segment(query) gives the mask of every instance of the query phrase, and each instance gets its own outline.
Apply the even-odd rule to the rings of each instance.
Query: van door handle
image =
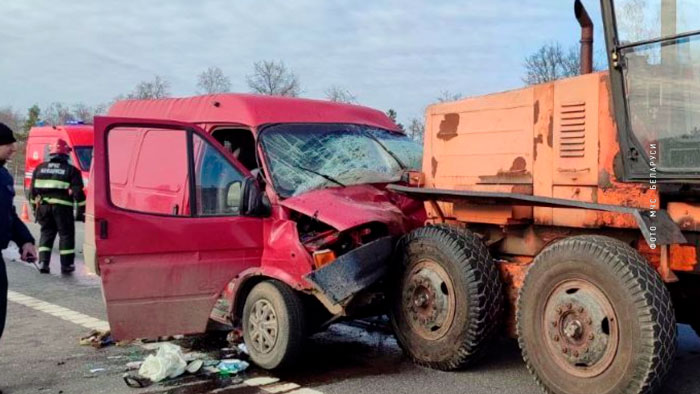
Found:
[[[108,222],[104,219],[100,219],[99,222],[99,231],[100,239],[107,239],[108,237]]]

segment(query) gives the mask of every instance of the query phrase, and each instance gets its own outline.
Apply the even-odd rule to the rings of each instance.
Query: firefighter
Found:
[[[40,273],[50,273],[49,265],[54,241],[58,232],[59,238],[59,249],[61,268],[61,273],[68,274],[75,270],[74,262],[75,250],[75,226],[74,221],[84,221],[85,201],[81,172],[68,162],[71,149],[63,139],[58,139],[51,145],[49,161],[41,164],[34,170],[31,187],[31,198],[35,208],[35,216],[37,221],[41,226],[39,249]],[[74,219],[74,204],[77,205],[77,213]]]

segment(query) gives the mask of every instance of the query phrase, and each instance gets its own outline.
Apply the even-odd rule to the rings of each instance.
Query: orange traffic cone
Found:
[[[30,222],[29,214],[28,209],[28,203],[25,201],[22,207],[21,217],[20,217],[22,221],[26,222]]]

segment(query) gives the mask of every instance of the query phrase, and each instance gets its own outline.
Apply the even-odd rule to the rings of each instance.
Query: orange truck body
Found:
[[[622,183],[616,175],[615,166],[616,156],[619,152],[618,134],[611,106],[608,72],[600,72],[491,95],[432,105],[426,110],[426,130],[424,144],[422,186],[433,189],[508,193],[555,198],[644,209],[659,209],[661,202],[654,180],[646,183]],[[500,263],[502,276],[508,286],[511,301],[515,301],[517,293],[530,262],[548,244],[555,240],[580,233],[606,234],[628,240],[653,264],[667,283],[677,280],[674,271],[694,271],[697,267],[696,244],[661,245],[653,250],[644,240],[632,215],[628,213],[506,204],[483,205],[466,199],[447,201],[439,199],[425,202],[429,222],[467,225],[482,234]],[[685,232],[700,230],[700,203],[670,202],[666,208],[672,220]]]

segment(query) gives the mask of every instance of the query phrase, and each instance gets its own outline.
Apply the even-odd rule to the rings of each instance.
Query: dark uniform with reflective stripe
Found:
[[[36,208],[35,212],[37,221],[41,226],[41,235],[39,245],[39,260],[43,267],[47,267],[50,260],[52,248],[57,232],[60,238],[59,247],[62,271],[73,271],[75,247],[74,201],[77,205],[77,220],[84,220],[85,202],[81,172],[76,168],[68,163],[68,156],[63,154],[52,155],[50,161],[40,164],[35,170],[33,174],[31,193],[32,202]]]

